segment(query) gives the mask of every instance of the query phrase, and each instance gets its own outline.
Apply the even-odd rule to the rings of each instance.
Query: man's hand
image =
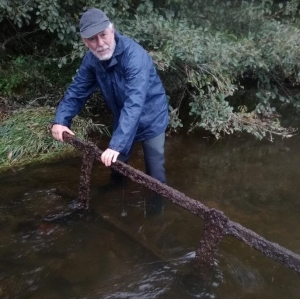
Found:
[[[116,162],[117,158],[120,153],[111,149],[107,149],[102,153],[101,157],[101,161],[106,165],[104,166],[111,166],[111,162],[112,163]]]
[[[51,129],[52,135],[55,139],[59,141],[64,142],[63,140],[62,133],[65,131],[70,134],[72,135],[76,135],[67,127],[62,125],[56,124],[54,124]]]

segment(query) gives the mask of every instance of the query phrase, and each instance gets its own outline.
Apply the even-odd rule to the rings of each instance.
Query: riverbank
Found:
[[[37,107],[33,108],[24,108],[8,113],[3,113],[0,125],[0,172],[4,171],[12,167],[17,167],[52,159],[66,155],[74,154],[74,149],[70,146],[60,142],[55,141],[49,131],[48,127],[53,119],[55,113],[55,109],[51,107]],[[79,138],[86,140],[90,131],[97,131],[102,134],[103,129],[93,123],[90,118],[74,117],[73,122],[72,129]]]

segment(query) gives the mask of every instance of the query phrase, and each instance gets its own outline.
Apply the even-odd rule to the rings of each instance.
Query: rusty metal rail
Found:
[[[166,185],[138,170],[124,163],[117,161],[111,167],[132,180],[152,190],[185,209],[196,215],[204,220],[204,228],[200,242],[196,254],[200,261],[207,264],[213,265],[215,255],[222,238],[226,235],[230,235],[261,252],[271,258],[300,273],[300,255],[297,254],[275,243],[268,241],[254,232],[231,220],[220,211],[216,209],[210,209],[201,203]],[[97,146],[90,142],[84,142],[69,134],[64,131],[63,136],[65,143],[70,144],[83,153],[83,158],[80,178],[78,198],[82,208],[87,209],[89,204],[90,182],[92,167],[94,160],[100,160],[102,152]]]

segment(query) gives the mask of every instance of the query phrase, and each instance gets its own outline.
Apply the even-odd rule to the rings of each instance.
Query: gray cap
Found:
[[[104,30],[109,26],[110,22],[108,18],[104,13],[104,12],[98,9],[94,8],[92,8],[84,13],[81,18],[80,21],[80,33],[83,38],[89,38],[95,35]]]

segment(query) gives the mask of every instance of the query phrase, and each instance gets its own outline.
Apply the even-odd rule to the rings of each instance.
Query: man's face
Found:
[[[83,38],[83,41],[85,44],[98,59],[103,60],[109,60],[112,56],[116,45],[114,35],[114,28],[112,27],[113,28],[108,28],[101,32],[89,38]]]

